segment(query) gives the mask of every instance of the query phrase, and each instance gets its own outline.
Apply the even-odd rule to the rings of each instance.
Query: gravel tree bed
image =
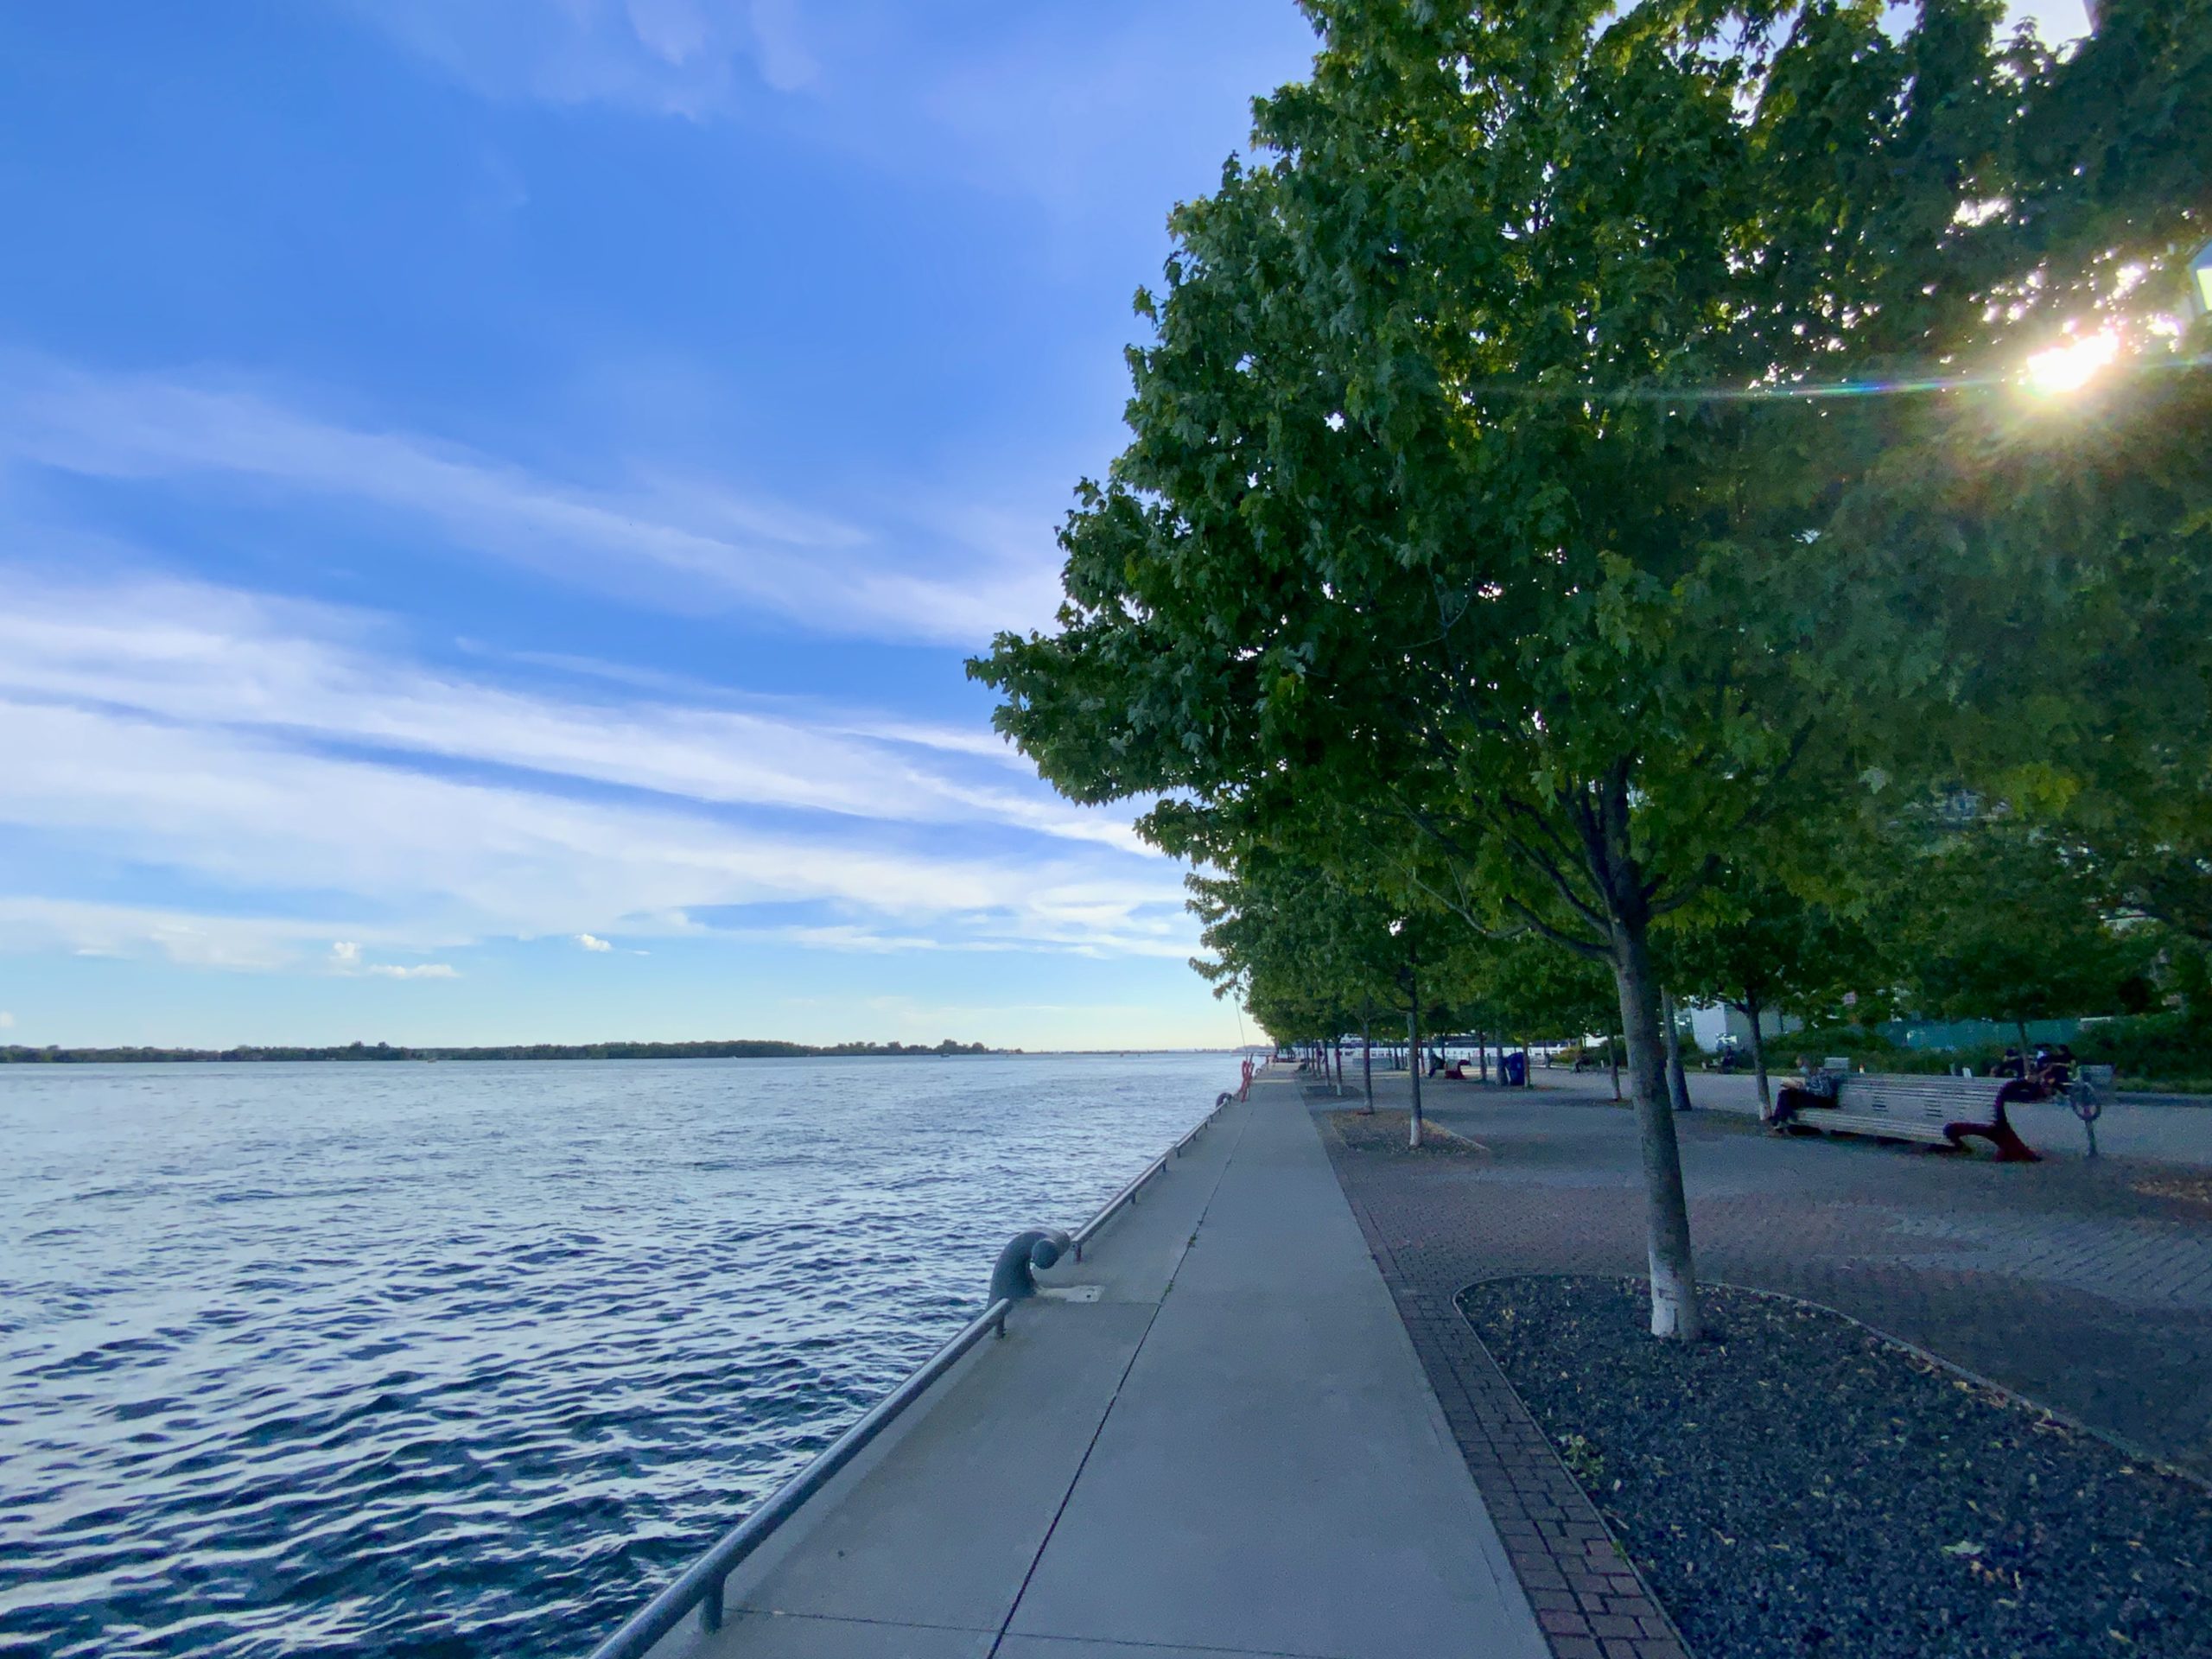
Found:
[[[1490,1149],[1481,1143],[1425,1118],[1422,1145],[1418,1150],[1409,1145],[1410,1114],[1404,1109],[1379,1109],[1370,1115],[1351,1109],[1329,1114],[1331,1122],[1348,1150],[1395,1156],[1434,1158],[1490,1158]]]
[[[1719,1289],[1707,1293],[1714,1336],[1695,1345],[1656,1342],[1648,1336],[1648,1292],[1637,1280],[1539,1277],[1484,1282],[1461,1294],[1460,1307],[1701,1659],[1804,1655],[1827,1659],[1917,1659],[1921,1656],[2212,1656],[2212,1492],[2135,1463],[2116,1448],[1952,1375],[1840,1316],[1788,1300]]]

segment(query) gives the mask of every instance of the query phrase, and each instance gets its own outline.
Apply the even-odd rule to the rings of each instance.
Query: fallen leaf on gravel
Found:
[[[1979,1556],[1983,1551],[1983,1544],[1962,1541],[1942,1547],[1942,1553],[1948,1555],[1965,1557]]]

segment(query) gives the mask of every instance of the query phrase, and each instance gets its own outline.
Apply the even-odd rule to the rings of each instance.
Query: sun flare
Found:
[[[2030,356],[2026,364],[2026,384],[2032,391],[2047,397],[2063,396],[2081,391],[2113,363],[2119,353],[2119,340],[2110,333],[2101,331]]]

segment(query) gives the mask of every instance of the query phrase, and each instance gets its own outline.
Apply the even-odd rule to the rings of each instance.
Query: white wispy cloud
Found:
[[[353,514],[365,506],[433,531],[445,544],[645,605],[676,610],[760,609],[810,632],[968,645],[1050,616],[1057,599],[1057,574],[1046,535],[1014,557],[991,549],[941,561],[928,576],[903,568],[861,527],[781,503],[741,496],[717,484],[641,472],[598,488],[560,480],[432,435],[327,419],[253,389],[207,380],[145,375],[98,375],[20,353],[0,361],[0,459],[102,480],[264,489]]]
[[[1005,761],[1009,751],[995,736],[846,711],[714,708],[658,699],[595,702],[512,690],[423,666],[385,645],[378,619],[332,607],[275,600],[204,585],[142,578],[89,586],[0,566],[10,602],[0,613],[0,695],[126,709],[178,724],[223,727],[473,762],[735,806],[790,808],[906,823],[988,823],[1138,851],[1124,816],[1073,807],[1033,785],[1014,785],[995,763],[980,778],[943,765],[942,755]]]
[[[358,759],[317,755],[230,732],[182,729],[108,711],[0,701],[0,741],[11,766],[0,823],[66,848],[71,865],[156,868],[280,908],[343,893],[385,918],[383,939],[418,950],[499,938],[707,931],[687,912],[764,904],[822,903],[974,938],[1077,951],[1172,954],[1186,950],[1173,873],[1162,865],[1107,874],[1078,860],[938,856],[845,836],[776,834],[674,807],[581,802],[498,785],[460,781]],[[50,903],[0,910],[0,944],[47,941],[110,951],[148,942],[178,961],[260,966],[334,933],[328,918],[271,926],[107,906],[87,911]]]
[[[563,105],[607,103],[696,119],[726,108],[749,88],[795,92],[812,84],[820,72],[804,36],[802,15],[790,0],[333,0],[489,98],[532,99]]]
[[[608,940],[587,932],[575,935],[575,942],[587,952],[603,953],[612,952],[613,947]]]
[[[86,590],[0,569],[0,750],[10,757],[0,818],[17,849],[0,909],[0,947],[162,956],[184,964],[252,969],[322,961],[325,972],[429,978],[456,973],[450,964],[391,960],[505,938],[569,937],[588,949],[611,934],[707,932],[691,912],[802,903],[830,917],[783,932],[790,943],[832,950],[1009,949],[1178,957],[1190,947],[1173,869],[1114,845],[1127,831],[1050,800],[932,771],[888,739],[853,734],[899,723],[845,715],[826,724],[658,703],[592,704],[436,675],[391,650],[376,619],[191,584],[127,582]],[[179,890],[228,894],[223,905],[132,906],[101,899],[86,880],[119,869],[164,872]],[[1038,839],[1012,859],[982,843],[950,855],[912,844],[909,829],[968,823]],[[751,821],[762,803],[815,815],[804,832]],[[446,760],[474,763],[477,774],[454,776]],[[924,730],[942,753],[956,734]]]
[[[1154,230],[1164,203],[1209,187],[1224,154],[1247,142],[1249,96],[1303,74],[1312,62],[1313,33],[1288,0],[1121,0],[1116,6],[1038,5],[1032,0],[989,0],[954,8],[868,0],[328,0],[483,97],[569,106],[593,104],[704,123],[735,118],[774,126],[829,153],[853,156],[888,176],[921,175],[1023,198],[1064,223],[1108,219]]]
[[[0,1030],[12,1030],[16,1023],[14,1013],[5,1010],[0,1010]]]
[[[964,727],[921,721],[881,711],[825,706],[814,700],[753,694],[741,697],[731,690],[690,677],[569,653],[492,650],[463,639],[462,647],[493,661],[552,670],[571,677],[652,692],[660,700],[697,706],[732,707],[742,704],[828,734],[861,737],[988,760],[1027,776],[1033,775],[1031,764],[1010,742],[986,727]]]
[[[448,963],[404,964],[367,962],[359,942],[348,940],[332,944],[328,961],[329,971],[341,976],[371,976],[400,980],[460,978],[459,970]],[[275,953],[275,961],[282,962],[287,958],[281,949]]]
[[[779,91],[795,92],[813,85],[820,79],[821,68],[805,39],[802,15],[796,0],[751,0],[747,10],[762,78]]]
[[[0,893],[0,951],[67,953],[88,957],[124,958],[153,956],[182,966],[243,970],[264,970],[313,963],[333,931],[328,918],[219,913],[173,905],[128,904],[16,892]],[[415,936],[403,930],[391,938],[394,944],[412,944]],[[375,940],[386,937],[382,925],[362,931]]]

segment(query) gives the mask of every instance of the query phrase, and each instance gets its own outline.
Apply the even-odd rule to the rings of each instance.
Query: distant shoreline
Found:
[[[688,1042],[607,1042],[577,1045],[535,1044],[451,1047],[357,1043],[328,1046],[244,1046],[220,1050],[122,1046],[112,1047],[0,1046],[0,1065],[267,1062],[356,1062],[836,1058],[840,1057],[950,1058],[1023,1053],[1022,1050],[993,1050],[980,1043],[963,1045],[948,1039],[933,1046],[857,1043],[818,1046],[772,1039],[730,1039]]]

